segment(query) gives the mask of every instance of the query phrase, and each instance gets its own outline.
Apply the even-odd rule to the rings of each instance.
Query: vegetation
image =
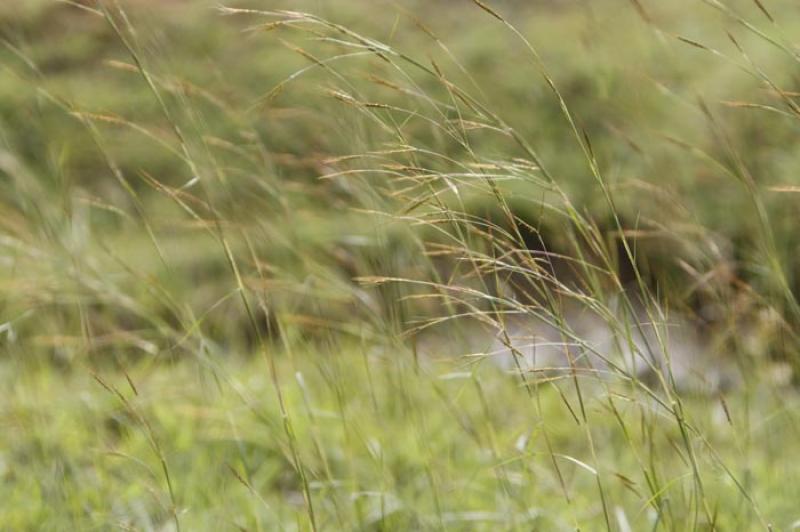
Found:
[[[0,384],[0,528],[11,530],[131,529],[136,530],[499,530],[789,530],[800,526],[797,366],[800,362],[800,239],[796,227],[799,179],[800,51],[791,39],[800,26],[792,0],[412,1],[239,1],[223,6],[201,0],[35,1],[0,3]],[[557,362],[529,366],[516,331],[522,328],[537,348],[557,350]],[[598,327],[614,341],[597,343],[588,337]],[[675,343],[688,330],[700,339]]]

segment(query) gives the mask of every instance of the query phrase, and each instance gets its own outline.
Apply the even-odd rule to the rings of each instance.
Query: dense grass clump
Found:
[[[198,0],[41,1],[0,8],[0,287],[0,383],[7,392],[0,403],[0,529],[483,530],[718,530],[789,529],[798,526],[797,400],[800,240],[796,230],[800,52],[791,39],[799,24],[790,0],[569,1],[239,2],[221,6]]]

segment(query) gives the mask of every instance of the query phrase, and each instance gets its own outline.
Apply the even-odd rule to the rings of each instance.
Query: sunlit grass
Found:
[[[603,519],[595,488],[600,477],[615,527],[624,518],[634,527],[653,527],[661,509],[662,528],[683,528],[693,492],[691,473],[675,424],[657,407],[624,394],[587,399],[587,410],[597,454],[594,462],[577,423],[554,388],[540,390],[540,405],[535,408],[524,390],[493,369],[470,371],[450,360],[419,373],[404,365],[408,352],[358,353],[358,347],[346,346],[336,356],[307,352],[293,364],[281,363],[282,389],[291,411],[311,489],[318,525],[323,528],[373,527],[483,529],[506,528],[566,528]],[[305,506],[269,378],[259,361],[227,363],[224,375],[193,363],[129,369],[130,382],[119,374],[97,376],[125,397],[125,404],[90,375],[42,370],[2,376],[7,393],[3,413],[3,524],[10,529],[119,527],[158,528],[172,520],[172,502],[159,459],[148,439],[152,430],[168,465],[180,522],[187,529],[222,527],[267,530],[308,526]],[[692,438],[704,475],[706,497],[722,529],[758,527],[758,519],[720,464],[729,463],[775,526],[788,526],[795,518],[796,489],[784,481],[798,474],[792,442],[796,436],[795,393],[779,398],[759,397],[747,405],[734,396],[727,399],[728,418],[720,401],[692,398],[686,405],[698,433]],[[752,412],[773,412],[770,417],[754,416]],[[660,486],[654,494],[647,482]],[[642,466],[653,478],[642,477]]]

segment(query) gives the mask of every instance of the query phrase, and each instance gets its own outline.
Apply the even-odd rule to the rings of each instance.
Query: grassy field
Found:
[[[212,2],[204,0],[17,1],[0,2],[0,456],[0,530],[791,530],[800,527],[800,400],[795,377],[800,361],[800,236],[797,231],[800,97],[800,9],[793,0],[402,1],[326,0]],[[536,337],[543,324],[556,333],[560,365],[528,368],[511,331],[521,323]],[[723,385],[689,386],[678,368],[679,356],[693,368],[722,368],[733,377]],[[615,338],[602,349],[576,324],[591,317]],[[676,352],[681,327],[699,339]],[[511,371],[496,364],[501,350],[514,364]]]

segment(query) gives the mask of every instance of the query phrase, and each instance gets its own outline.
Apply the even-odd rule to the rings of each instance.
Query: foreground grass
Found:
[[[714,524],[697,517],[695,478],[676,423],[662,406],[632,400],[623,388],[609,398],[601,395],[586,398],[587,424],[577,422],[566,401],[576,406],[570,385],[543,386],[535,399],[509,377],[489,368],[472,370],[450,359],[417,371],[403,352],[364,353],[352,345],[333,355],[296,354],[294,362],[283,356],[278,369],[279,381],[299,445],[299,461],[307,481],[316,525],[325,529],[365,528],[530,529],[595,529],[604,523],[604,502],[614,529],[713,527],[724,530],[748,530],[770,524],[786,530],[798,519],[796,504],[800,474],[797,446],[797,394],[729,394],[722,402],[705,397],[685,400],[686,412],[694,431],[690,438]],[[126,374],[93,375],[76,367],[66,375],[48,368],[33,370],[5,362],[2,368],[3,405],[0,411],[2,479],[0,521],[6,529],[173,528],[176,517],[183,529],[301,530],[310,528],[308,508],[266,365],[258,358],[247,361],[231,360],[213,368],[196,361],[131,367]]]

